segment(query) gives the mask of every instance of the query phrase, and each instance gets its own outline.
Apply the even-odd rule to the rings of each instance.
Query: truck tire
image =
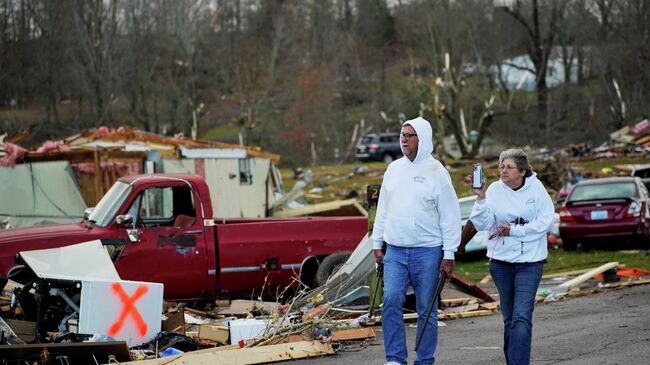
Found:
[[[382,158],[383,162],[389,164],[395,160],[393,159],[395,159],[393,155],[389,153],[385,153]]]
[[[317,271],[315,279],[317,285],[323,285],[327,281],[330,276],[340,269],[343,264],[347,261],[351,254],[350,252],[335,252],[326,257],[320,264]]]

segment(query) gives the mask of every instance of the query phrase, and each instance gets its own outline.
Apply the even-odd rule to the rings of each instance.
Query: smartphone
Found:
[[[478,163],[476,163],[472,165],[472,188],[475,189],[481,189],[483,186],[483,173],[482,164]]]

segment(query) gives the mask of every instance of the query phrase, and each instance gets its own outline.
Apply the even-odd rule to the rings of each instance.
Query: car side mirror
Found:
[[[124,228],[129,228],[133,226],[133,217],[130,215],[127,214],[123,215],[119,215],[115,218],[115,222],[119,227]]]
[[[83,215],[83,220],[86,221],[88,220],[91,213],[93,212],[94,208],[95,207],[90,207],[86,209],[85,208]]]

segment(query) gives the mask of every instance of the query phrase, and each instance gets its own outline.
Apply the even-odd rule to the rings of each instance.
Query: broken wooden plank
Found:
[[[279,304],[274,302],[267,302],[248,300],[232,300],[229,307],[223,308],[219,308],[216,312],[220,315],[226,315],[245,316],[249,313],[257,311],[260,311],[264,313],[271,314],[278,308]]]
[[[309,321],[316,318],[321,316],[329,311],[331,305],[327,304],[322,304],[318,306],[303,314],[303,321]]]
[[[36,322],[20,320],[12,319],[4,319],[5,323],[11,328],[18,338],[28,343],[34,340],[36,332]]]
[[[491,315],[493,313],[495,313],[491,310],[478,310],[474,311],[457,313],[448,313],[450,314],[442,313],[438,314],[438,320],[445,320],[463,318],[471,318],[475,317]]]
[[[544,275],[543,274],[542,279],[550,279],[558,277],[562,277],[578,275],[585,273],[591,270],[592,269],[582,269],[578,270],[575,270]]]
[[[484,303],[480,304],[480,308],[486,309],[489,310],[495,310],[499,308],[500,306],[500,301],[498,301],[494,302]]]
[[[594,276],[601,273],[614,268],[618,266],[618,262],[609,262],[611,263],[604,264],[596,268],[592,269],[585,273],[573,279],[567,281],[559,285],[559,287],[564,288],[569,288],[574,287],[590,279]]]
[[[319,341],[303,341],[290,343],[247,348],[216,351],[213,349],[186,353],[172,357],[135,361],[124,362],[118,364],[129,365],[180,365],[184,364],[201,365],[240,365],[259,364],[335,354],[331,344],[326,344]]]
[[[443,299],[440,301],[442,307],[451,307],[470,304],[478,302],[476,300],[476,299],[468,297],[464,297],[466,298],[457,298]]]
[[[227,342],[229,338],[229,331],[228,327],[214,324],[200,324],[198,335],[199,339],[211,340],[212,341],[223,344]]]
[[[462,306],[453,307],[447,308],[442,311],[442,313],[446,314],[455,313],[466,312],[475,310],[479,308],[479,304],[477,303],[472,303],[474,304],[470,304]]]
[[[181,334],[185,334],[185,329],[184,310],[182,309],[176,312],[168,312],[164,315],[168,318],[162,322],[161,329],[168,332],[177,332]]]
[[[361,328],[349,329],[337,331],[332,333],[333,341],[342,341],[362,339],[368,338],[375,337],[375,331],[370,327],[363,327]]]

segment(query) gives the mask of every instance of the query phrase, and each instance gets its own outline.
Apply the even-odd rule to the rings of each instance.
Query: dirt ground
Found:
[[[650,284],[633,287],[607,290],[592,295],[538,304],[534,314],[533,346],[531,364],[648,364],[650,357]],[[502,349],[502,317],[499,312],[490,316],[446,321],[444,326],[439,327],[439,342],[436,354],[436,364],[505,364]],[[358,342],[343,344],[337,355],[293,362],[292,365],[347,364],[384,364],[381,328],[376,327],[377,338],[363,343]],[[414,357],[412,350],[415,339],[415,327],[407,323],[407,334],[409,341],[409,363],[413,363]]]

